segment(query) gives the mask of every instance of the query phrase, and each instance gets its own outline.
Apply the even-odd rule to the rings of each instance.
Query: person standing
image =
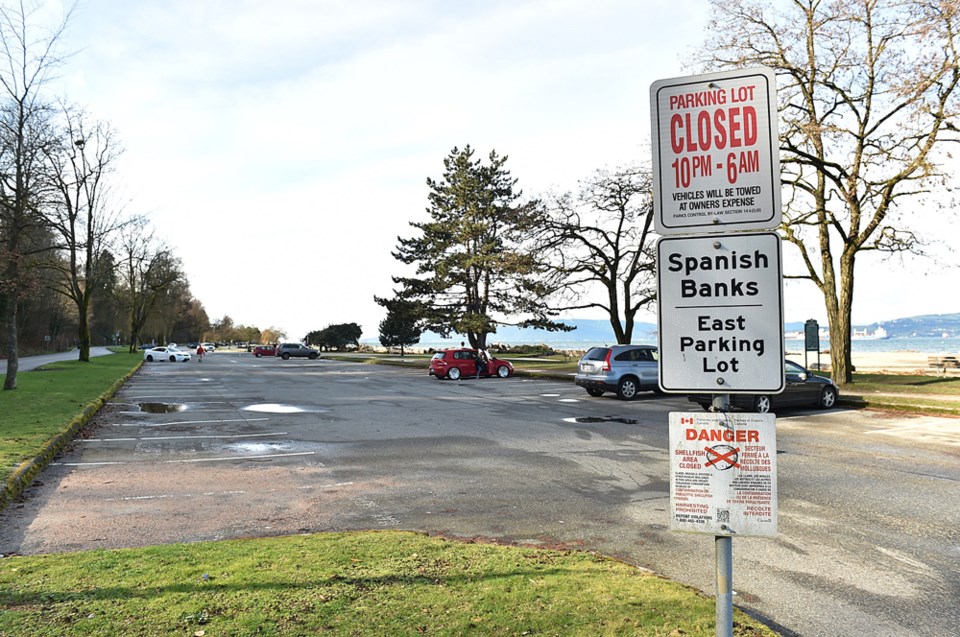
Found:
[[[196,352],[198,359],[198,363],[202,363],[203,358],[205,351],[203,347],[202,343],[199,343]]]
[[[484,350],[478,349],[476,356],[476,376],[479,380],[482,371],[484,370],[487,364],[486,356]]]

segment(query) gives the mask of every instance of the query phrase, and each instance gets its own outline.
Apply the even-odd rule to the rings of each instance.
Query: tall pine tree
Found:
[[[403,297],[421,303],[425,309],[424,327],[445,336],[455,333],[467,336],[472,347],[486,348],[488,335],[496,332],[498,324],[558,330],[572,329],[553,320],[554,314],[545,302],[551,291],[545,272],[534,257],[528,239],[538,218],[538,201],[521,202],[522,194],[516,187],[517,182],[505,167],[507,159],[491,151],[486,164],[475,158],[473,149],[468,145],[462,150],[455,147],[444,160],[444,176],[438,181],[428,178],[430,221],[410,224],[421,233],[410,239],[401,238],[393,256],[403,263],[416,266],[416,277],[394,277]]]

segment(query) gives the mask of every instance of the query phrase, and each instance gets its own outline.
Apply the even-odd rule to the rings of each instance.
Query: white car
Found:
[[[162,346],[146,350],[144,353],[144,360],[148,362],[159,361],[182,362],[188,362],[192,359],[190,354],[174,347],[162,347]]]
[[[201,343],[205,353],[211,353],[216,351],[216,347],[213,343],[203,342],[205,343]]]

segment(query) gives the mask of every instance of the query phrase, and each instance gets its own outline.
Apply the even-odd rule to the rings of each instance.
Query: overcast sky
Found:
[[[77,8],[63,46],[75,52],[60,75],[61,93],[116,129],[125,150],[115,178],[131,212],[146,213],[181,258],[194,295],[214,320],[228,314],[237,324],[282,328],[291,339],[333,323],[359,322],[366,338],[375,336],[383,313],[372,296],[390,296],[396,265],[390,254],[398,235],[411,236],[410,222],[425,219],[428,177],[441,178],[443,158],[456,146],[472,145],[483,157],[493,149],[509,158],[507,165],[526,195],[570,188],[597,169],[650,161],[649,86],[655,80],[688,74],[681,61],[704,39],[706,0],[559,0],[460,2],[417,0],[346,1],[284,0],[85,0]],[[956,271],[924,261],[894,262],[864,259],[858,272],[854,319],[863,323],[925,313],[957,312]],[[822,299],[810,283],[785,283],[785,320],[825,319]],[[948,226],[936,216],[922,220],[926,229],[943,236]]]

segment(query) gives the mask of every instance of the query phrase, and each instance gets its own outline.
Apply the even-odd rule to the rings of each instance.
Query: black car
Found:
[[[730,394],[730,407],[763,413],[768,413],[781,407],[796,406],[814,406],[826,409],[835,406],[839,395],[838,387],[828,378],[816,375],[794,362],[785,360],[785,374],[786,384],[783,392],[779,394]],[[688,400],[698,403],[705,409],[709,409],[712,404],[713,396],[708,394],[697,394],[688,396]]]
[[[306,357],[312,360],[317,359],[319,355],[319,351],[311,348],[299,343],[281,343],[276,350],[275,355],[281,357],[284,361],[292,357]]]

